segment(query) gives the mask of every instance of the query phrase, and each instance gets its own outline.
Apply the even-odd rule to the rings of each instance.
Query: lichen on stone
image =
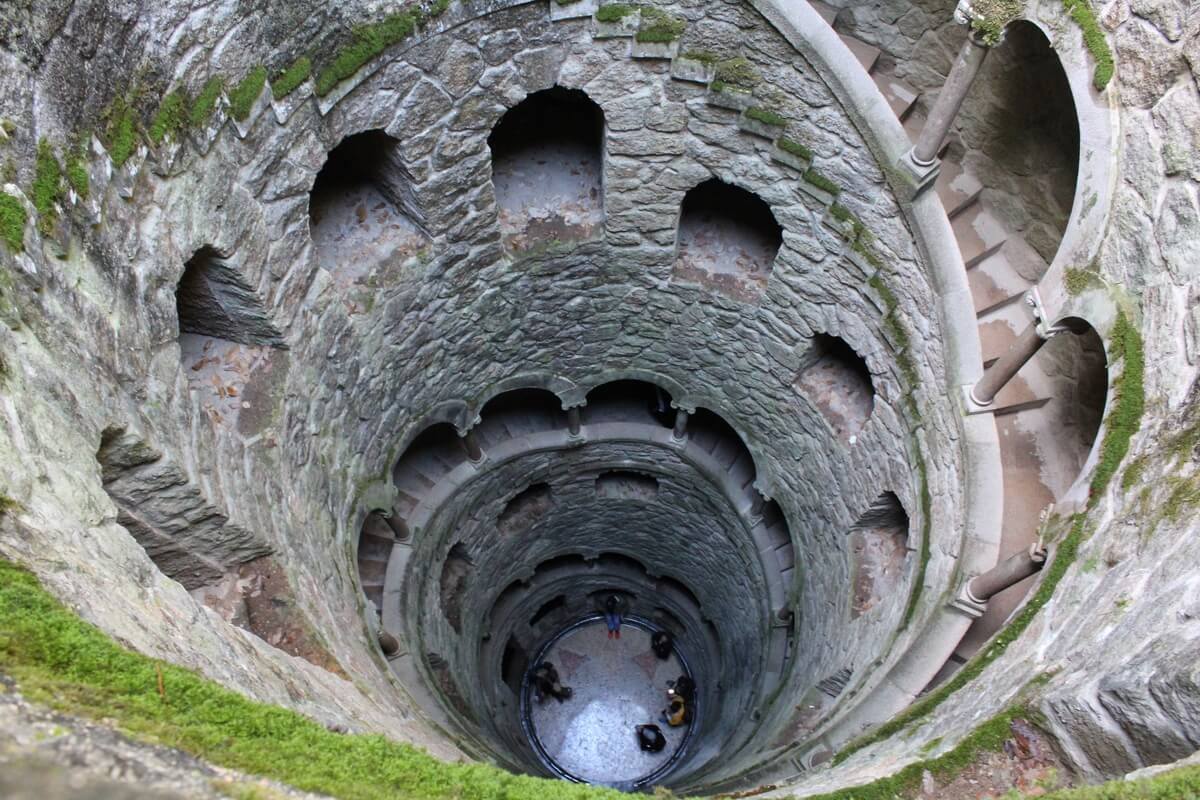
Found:
[[[661,10],[652,6],[647,6],[642,9],[639,29],[635,37],[638,42],[647,43],[668,43],[676,40],[681,36],[686,27],[686,23],[684,19],[672,16]]]

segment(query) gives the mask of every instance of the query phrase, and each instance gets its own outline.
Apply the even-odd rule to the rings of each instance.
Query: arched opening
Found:
[[[745,493],[752,493],[757,471],[752,455],[739,434],[722,416],[704,408],[697,408],[687,422],[687,433],[689,442],[710,454],[728,475],[730,484]]]
[[[596,424],[606,422],[634,422],[651,423],[670,428],[674,422],[675,412],[672,408],[670,394],[654,384],[636,380],[616,380],[595,387],[588,392],[582,414],[584,424]]]
[[[367,514],[361,527],[357,552],[357,561],[360,583],[366,596],[378,611],[382,609],[382,600],[388,563],[395,540],[395,535],[385,520],[377,513]]]
[[[839,337],[818,333],[811,339],[809,349],[802,359],[802,365],[794,385],[822,414],[838,438],[848,441],[862,430],[873,412],[875,391],[870,371],[866,363],[849,344]]]
[[[850,569],[852,592],[850,615],[852,619],[862,616],[884,603],[897,607],[907,601],[907,597],[900,591],[905,577],[908,546],[909,518],[897,496],[890,492],[883,492],[859,517],[850,530]]]
[[[529,622],[530,627],[534,627],[540,622],[552,613],[565,607],[566,605],[566,597],[563,593],[555,596],[541,605],[530,619]]]
[[[738,300],[755,303],[765,290],[775,258],[782,244],[782,229],[768,204],[751,192],[713,178],[689,190],[683,201],[678,228],[677,251],[674,273],[677,278],[699,283]]]
[[[566,427],[566,416],[558,397],[548,390],[537,388],[522,388],[504,392],[490,399],[480,410],[480,420],[475,429],[481,443],[485,447],[518,437],[541,432],[560,430]]]
[[[320,267],[330,272],[339,283],[345,285],[361,283],[380,268],[401,265],[424,249],[430,241],[423,228],[423,217],[413,195],[411,177],[398,152],[399,142],[379,129],[347,136],[329,154],[313,185],[309,200],[310,229]]]
[[[443,564],[440,579],[440,596],[442,612],[456,633],[461,633],[462,618],[461,611],[466,585],[475,563],[464,547],[457,542],[451,548]]]
[[[531,94],[503,116],[489,136],[493,178],[501,232],[508,249],[521,253],[550,242],[587,240],[600,232],[604,221],[604,118],[602,110],[582,91],[555,87]]]
[[[287,364],[287,355],[279,351],[285,347],[281,333],[271,320],[259,295],[231,262],[211,247],[202,247],[187,262],[175,293],[181,363],[190,388],[199,394],[202,410],[213,423],[252,435],[260,423],[259,414],[268,414],[270,388]]]
[[[514,535],[528,529],[548,512],[552,505],[552,489],[547,483],[536,483],[523,490],[508,501],[497,520],[497,527],[504,535]]]
[[[612,470],[601,474],[597,477],[595,486],[597,495],[602,498],[647,501],[653,500],[657,497],[659,488],[657,479],[650,475],[626,470]]]
[[[448,423],[437,423],[422,431],[408,446],[397,462],[392,473],[393,482],[398,491],[394,509],[403,519],[407,519],[430,492],[446,475],[465,461],[467,457],[461,438],[454,427]]]

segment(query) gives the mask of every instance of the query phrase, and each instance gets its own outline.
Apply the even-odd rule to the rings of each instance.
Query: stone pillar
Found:
[[[688,411],[682,408],[677,408],[674,423],[672,435],[675,440],[681,441],[687,436],[687,425],[690,414]]]
[[[1036,542],[1027,549],[1014,554],[991,569],[971,580],[967,586],[967,598],[975,603],[982,605],[995,595],[1041,570],[1047,558],[1047,551],[1040,542]]]
[[[408,539],[410,533],[404,520],[393,510],[389,513],[377,512],[384,520],[393,533],[396,540],[404,540]]]
[[[944,84],[914,145],[901,160],[901,164],[914,179],[917,192],[931,185],[936,176],[939,163],[937,155],[943,141],[950,130],[990,48],[969,26],[974,14],[967,2],[960,0],[954,15],[955,22],[968,26],[968,35],[955,60]]]
[[[1033,322],[1022,332],[1018,338],[1000,358],[988,368],[970,392],[970,399],[980,406],[986,407],[994,401],[996,395],[1038,351],[1048,338],[1042,334],[1037,322]]]
[[[581,432],[581,411],[580,407],[576,406],[566,410],[567,416],[569,435],[575,437],[579,436]]]
[[[766,503],[766,499],[759,491],[755,490],[752,499],[750,511],[751,517],[758,518],[762,516]]]
[[[400,653],[400,642],[394,635],[381,628],[378,634],[378,643],[385,656],[390,658]]]
[[[476,435],[473,429],[467,431],[461,435],[460,439],[469,460],[473,463],[480,463],[483,459],[483,454]]]

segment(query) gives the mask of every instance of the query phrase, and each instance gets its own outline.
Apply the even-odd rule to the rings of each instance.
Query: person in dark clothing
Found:
[[[665,737],[658,726],[653,724],[635,726],[636,733],[638,740],[640,749],[644,751],[653,753],[661,751],[666,746],[666,741]]]
[[[651,649],[659,659],[664,660],[668,659],[671,655],[673,642],[670,634],[662,631],[657,631],[652,635],[651,642]]]
[[[561,703],[572,696],[572,689],[561,685],[557,671],[549,661],[543,661],[534,670],[531,677],[537,702],[543,703],[547,695],[552,696]]]
[[[626,607],[626,600],[621,596],[614,593],[606,597],[603,604],[603,611],[608,631],[608,638],[620,639],[620,629]]]
[[[694,701],[696,688],[694,680],[690,677],[686,675],[681,675],[678,679],[668,684],[668,696],[679,695],[688,705]]]

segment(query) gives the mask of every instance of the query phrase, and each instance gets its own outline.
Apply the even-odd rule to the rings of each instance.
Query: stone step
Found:
[[[825,21],[832,28],[840,10],[839,9],[820,0],[809,0],[810,4]]]
[[[839,34],[840,38],[868,73],[873,72],[881,52],[879,48],[847,35]]]
[[[899,120],[903,121],[912,114],[920,95],[919,91],[903,81],[893,77],[877,74],[873,76],[876,84]]]
[[[998,397],[994,404],[993,412],[994,416],[1010,415],[1041,408],[1050,402],[1051,398],[1034,398],[1029,400],[1010,402],[1001,402],[1001,398]]]
[[[1005,239],[1000,248],[978,262],[968,273],[968,279],[974,299],[977,316],[981,317],[989,315],[1002,306],[1020,299],[1024,294],[1044,273],[1047,266],[1040,256],[1019,237]]]
[[[360,579],[365,588],[368,585],[377,585],[382,587],[384,583],[387,569],[387,561],[366,561],[360,559],[358,563]]]
[[[1002,246],[1007,236],[1007,232],[993,216],[988,213],[982,203],[975,203],[952,220],[951,224],[966,268],[970,269],[997,250]]]
[[[382,607],[382,600],[384,589],[383,584],[373,585],[368,585],[363,582],[362,586],[364,594],[374,605],[377,609]]]
[[[364,535],[359,539],[358,558],[360,562],[369,561],[387,563],[394,543],[394,539],[371,535]]]
[[[948,217],[952,219],[978,200],[983,188],[982,183],[972,175],[966,172],[960,163],[952,159],[947,159],[942,162],[934,188],[941,200]]]

